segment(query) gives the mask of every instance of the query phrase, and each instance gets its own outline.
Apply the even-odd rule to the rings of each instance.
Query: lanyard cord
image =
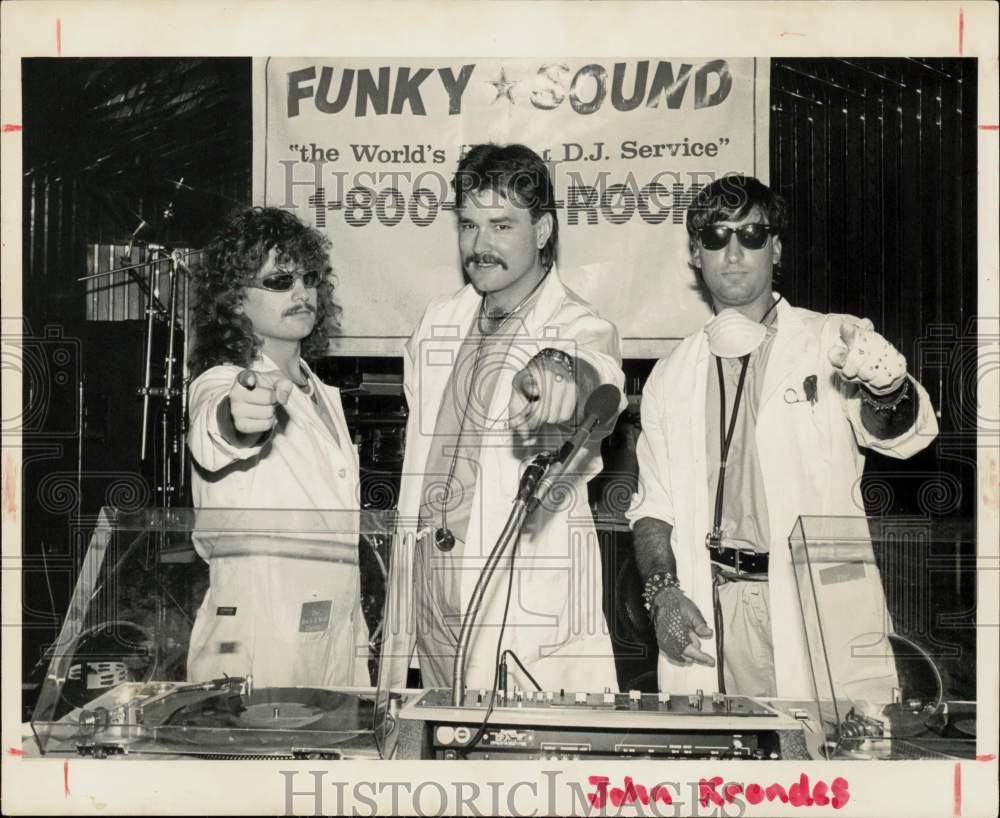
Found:
[[[713,542],[719,547],[722,541],[713,539],[718,535],[722,535],[720,531],[726,467],[729,450],[734,436],[737,417],[740,406],[750,356],[748,354],[741,357],[741,367],[732,415],[729,421],[728,432],[726,428],[726,401],[725,382],[721,359],[716,356],[716,363],[718,375],[720,392],[720,446],[721,456],[715,503],[714,521],[712,531]]]
[[[749,353],[741,358],[742,364],[735,397],[733,412],[727,433],[726,428],[726,397],[723,368],[720,357],[716,356],[716,362],[720,392],[720,445],[721,457],[715,504],[713,527],[709,536],[710,540],[715,547],[721,548],[721,532],[722,506],[724,491],[725,474],[729,449],[734,436],[736,420],[740,405],[750,357]],[[771,304],[760,320],[762,324],[782,299],[780,295]]]

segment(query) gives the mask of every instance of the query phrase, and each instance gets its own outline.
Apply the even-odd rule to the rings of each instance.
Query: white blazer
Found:
[[[558,510],[536,510],[521,538],[516,557],[513,589],[504,639],[545,689],[617,689],[613,651],[602,608],[603,589],[600,555],[585,485],[602,467],[598,445],[582,449],[566,471],[577,478]],[[595,366],[602,382],[624,386],[619,339],[615,326],[597,316],[589,304],[563,286],[554,268],[543,284],[534,307],[526,313],[523,322],[511,321],[505,330],[518,329],[497,382],[488,416],[502,419],[482,443],[479,477],[462,558],[461,603],[464,612],[484,563],[508,517],[523,469],[532,458],[517,452],[514,435],[505,427],[513,377],[544,346],[560,349]],[[425,467],[433,440],[438,410],[460,349],[480,309],[481,297],[470,284],[451,297],[432,302],[404,351],[404,386],[410,410],[399,505],[401,537],[394,552],[390,578],[388,634],[383,653],[383,679],[394,687],[402,684],[415,641],[413,590],[414,545]],[[471,643],[466,678],[470,687],[492,688],[497,638],[506,596],[509,562],[503,561],[495,572]]]
[[[825,315],[793,307],[783,300],[777,305],[778,328],[767,365],[756,424],[757,450],[765,486],[770,535],[769,592],[778,696],[789,698],[812,697],[813,685],[788,542],[789,535],[799,515],[864,515],[859,485],[864,466],[863,446],[897,458],[909,457],[926,447],[937,435],[937,423],[927,391],[910,379],[919,397],[919,414],[913,428],[896,438],[882,441],[868,433],[861,420],[858,387],[841,379],[826,355],[839,337],[841,315]],[[710,561],[704,538],[711,527],[713,500],[708,495],[705,417],[710,354],[706,333],[699,331],[686,338],[669,357],[658,362],[645,385],[641,406],[642,432],[637,445],[640,483],[627,518],[651,517],[670,523],[679,582],[714,630]],[[823,593],[843,595],[844,616],[853,632],[883,632],[885,603],[876,566],[866,560],[861,581],[825,589]],[[660,688],[673,691],[717,690],[717,669],[698,665],[684,667],[659,654]],[[863,663],[843,673],[884,676],[888,687],[896,681],[890,658]],[[803,380],[812,374],[817,377],[817,402],[787,402],[783,396],[789,387],[801,396]],[[715,641],[703,639],[702,650],[715,656]]]

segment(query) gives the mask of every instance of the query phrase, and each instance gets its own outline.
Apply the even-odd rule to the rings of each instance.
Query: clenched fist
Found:
[[[835,344],[828,352],[828,358],[844,379],[859,384],[875,395],[888,395],[900,388],[906,377],[906,359],[883,337],[874,331],[872,321],[862,318],[859,322],[842,321],[840,331],[840,343]]]
[[[279,371],[258,372],[246,369],[239,373],[228,394],[230,412],[234,428],[242,434],[257,434],[270,431],[277,421],[277,407],[285,405],[294,387],[293,382]]]

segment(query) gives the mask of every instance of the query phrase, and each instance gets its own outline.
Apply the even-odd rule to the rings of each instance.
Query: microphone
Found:
[[[614,418],[620,405],[621,391],[612,384],[603,384],[595,389],[587,399],[584,409],[584,419],[577,430],[561,447],[555,455],[547,472],[539,482],[536,490],[528,505],[528,513],[533,512],[543,501],[554,484],[561,478],[570,462],[576,454],[585,444],[594,430]]]

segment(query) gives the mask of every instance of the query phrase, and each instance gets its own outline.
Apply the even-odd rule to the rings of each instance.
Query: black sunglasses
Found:
[[[305,287],[310,288],[318,286],[321,279],[321,272],[314,270],[298,272],[279,270],[260,279],[255,279],[247,285],[256,288],[276,292],[285,292],[293,289],[296,277],[301,278]]]
[[[722,249],[728,245],[731,237],[735,232],[741,246],[746,249],[753,250],[761,249],[766,243],[769,236],[774,235],[778,232],[776,228],[770,225],[761,223],[748,223],[735,228],[720,224],[714,224],[703,227],[698,230],[698,237],[703,247],[707,250],[715,251]]]

